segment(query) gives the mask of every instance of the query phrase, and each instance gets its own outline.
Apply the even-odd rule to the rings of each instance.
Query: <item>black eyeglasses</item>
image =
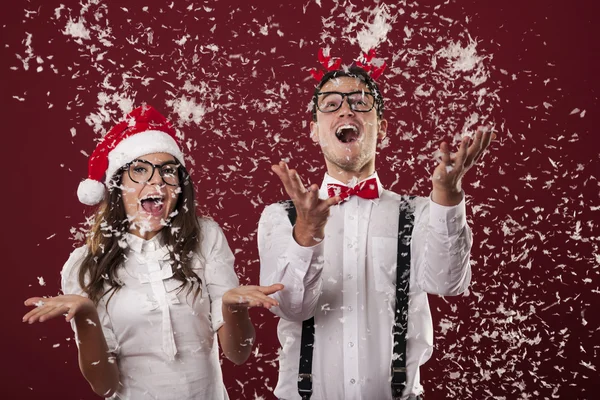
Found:
[[[324,113],[329,113],[334,112],[340,109],[345,98],[351,110],[358,112],[369,112],[375,107],[375,98],[371,92],[359,91],[354,92],[347,93],[335,92],[319,92],[314,100],[318,110]]]
[[[127,170],[129,178],[136,183],[145,183],[150,182],[156,169],[157,169],[164,183],[171,186],[178,186],[180,182],[179,170],[180,166],[176,161],[168,161],[162,164],[156,165],[146,160],[136,159],[122,167]]]

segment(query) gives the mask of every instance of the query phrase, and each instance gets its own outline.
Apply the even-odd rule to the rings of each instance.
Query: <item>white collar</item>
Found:
[[[125,238],[130,249],[137,253],[143,253],[155,251],[162,247],[164,245],[162,240],[163,238],[163,232],[158,232],[152,239],[146,240],[135,235],[130,233],[126,233]]]

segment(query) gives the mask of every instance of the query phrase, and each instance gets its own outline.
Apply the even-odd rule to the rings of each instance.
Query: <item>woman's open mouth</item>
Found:
[[[360,135],[357,127],[353,125],[346,124],[337,128],[335,135],[340,142],[345,143],[350,143],[354,142],[358,140]]]
[[[140,200],[140,204],[144,210],[149,214],[156,216],[161,214],[164,206],[164,200],[163,196],[155,195],[149,195]]]

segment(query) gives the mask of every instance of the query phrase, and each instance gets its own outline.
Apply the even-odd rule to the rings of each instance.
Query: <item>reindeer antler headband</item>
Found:
[[[355,60],[355,65],[365,70],[373,80],[379,79],[386,67],[386,63],[384,62],[379,66],[372,64],[376,54],[374,49],[372,49],[367,53],[363,53],[358,60]],[[332,58],[330,54],[326,56],[322,47],[318,54],[318,58],[319,62],[328,72],[332,71],[339,70],[341,66],[341,57]],[[312,67],[309,71],[313,78],[320,82],[325,74],[324,70],[318,70]]]

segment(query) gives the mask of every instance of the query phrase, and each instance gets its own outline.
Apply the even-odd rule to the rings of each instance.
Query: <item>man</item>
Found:
[[[300,399],[298,385],[307,375],[299,375],[299,368],[302,322],[314,316],[314,345],[309,380],[312,384],[312,397],[302,397],[323,400],[392,399],[391,378],[392,356],[395,352],[393,330],[397,295],[396,267],[398,254],[399,216],[402,203],[408,204],[414,218],[410,240],[408,314],[405,354],[396,354],[393,358],[404,358],[405,372],[402,389],[395,397],[415,399],[424,391],[419,382],[419,367],[430,358],[433,348],[433,327],[426,293],[448,296],[462,294],[469,285],[471,273],[469,262],[471,243],[471,233],[466,223],[464,195],[461,188],[461,180],[467,170],[475,164],[492,140],[492,133],[484,129],[478,131],[470,145],[468,136],[463,139],[457,152],[451,155],[447,142],[440,145],[441,158],[432,175],[432,191],[429,198],[404,198],[383,188],[375,171],[376,144],[385,137],[388,124],[383,117],[383,99],[377,85],[362,68],[353,67],[348,70],[331,71],[321,78],[313,99],[312,139],[321,146],[327,169],[322,185],[305,188],[297,172],[282,162],[271,167],[281,180],[293,203],[296,215],[294,227],[289,218],[289,211],[282,203],[268,206],[261,217],[258,230],[258,241],[261,264],[261,285],[283,283],[286,288],[273,296],[281,305],[271,310],[280,317],[278,336],[283,348],[280,357],[279,380],[274,394],[281,400]]]

